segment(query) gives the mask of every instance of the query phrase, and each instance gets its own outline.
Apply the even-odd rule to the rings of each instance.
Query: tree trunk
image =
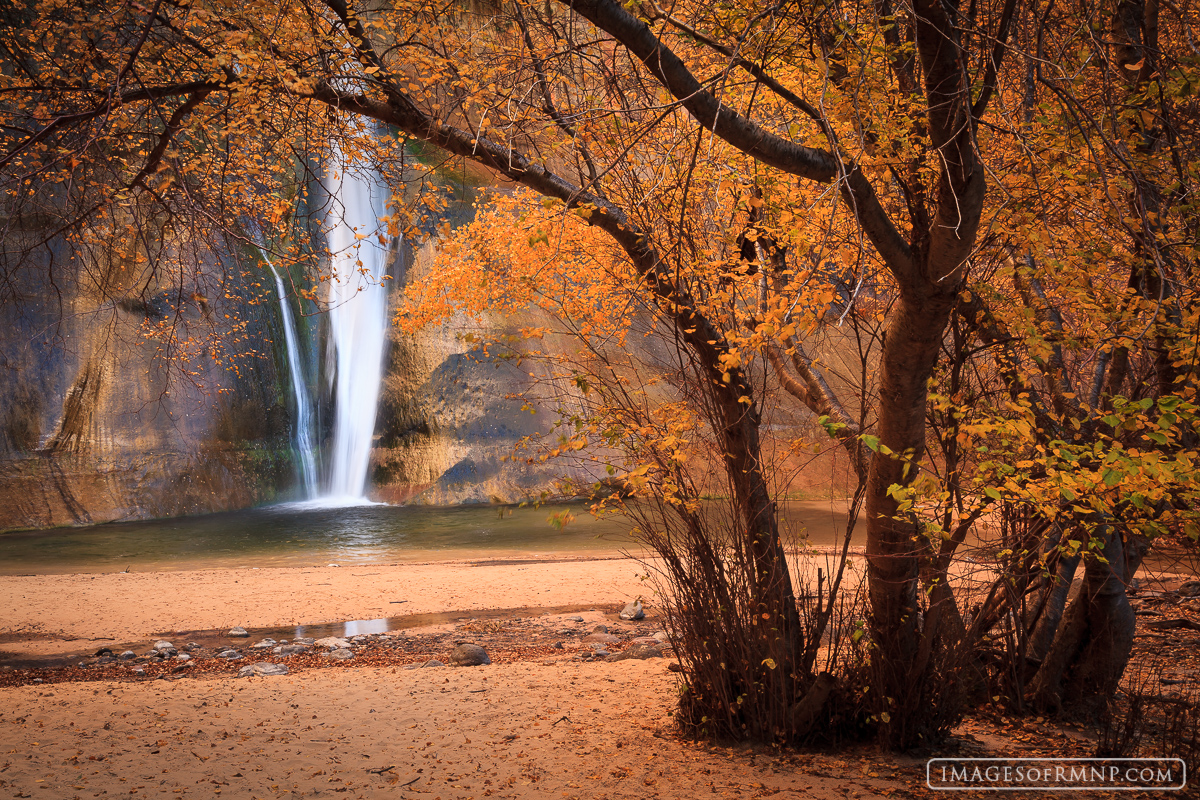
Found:
[[[1068,708],[1081,708],[1103,702],[1114,692],[1128,662],[1133,642],[1135,618],[1126,594],[1128,580],[1142,557],[1135,552],[1132,560],[1126,558],[1125,544],[1119,531],[1110,527],[1105,529],[1104,563],[1096,558],[1087,558],[1082,590],[1068,608],[1043,661],[1031,684],[1031,700],[1035,707],[1048,712],[1056,712]]]
[[[867,480],[867,555],[873,671],[876,700],[884,720],[885,737],[895,744],[918,741],[924,732],[919,729],[923,715],[917,712],[925,703],[928,693],[910,684],[910,671],[918,655],[921,636],[918,596],[920,559],[927,549],[919,537],[915,518],[900,511],[898,501],[889,490],[894,486],[908,486],[915,477],[925,443],[925,415],[928,392],[927,382],[933,371],[954,298],[934,295],[921,302],[902,298],[889,321],[881,362],[878,438],[892,453],[878,452],[872,460]]]
[[[1027,651],[1027,661],[1035,670],[1039,667],[1048,653],[1065,612],[1075,574],[1081,558],[1078,554],[1074,556],[1061,558],[1055,575],[1052,579],[1053,585],[1050,589],[1031,633]]]

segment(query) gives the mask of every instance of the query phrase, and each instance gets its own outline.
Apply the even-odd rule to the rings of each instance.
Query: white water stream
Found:
[[[331,275],[328,281],[329,329],[333,368],[328,371],[334,395],[334,419],[327,480],[317,504],[328,506],[366,504],[365,493],[388,328],[387,289],[384,279],[390,248],[386,230],[378,220],[386,214],[390,192],[381,175],[370,166],[348,161],[336,146],[330,158],[323,183],[331,207],[326,216],[327,241],[331,255]]]

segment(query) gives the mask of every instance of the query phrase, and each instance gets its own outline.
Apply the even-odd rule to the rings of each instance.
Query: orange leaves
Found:
[[[401,326],[410,331],[427,324],[438,324],[460,313],[477,320],[490,313],[514,314],[527,307],[536,308],[561,321],[563,327],[593,338],[623,335],[629,321],[628,311],[611,303],[636,282],[608,236],[563,213],[553,204],[537,203],[527,192],[497,197],[489,204],[480,207],[474,221],[456,231],[452,237],[439,245],[438,256],[430,273],[409,284],[398,316]],[[550,331],[545,325],[525,328],[522,335],[542,337]]]

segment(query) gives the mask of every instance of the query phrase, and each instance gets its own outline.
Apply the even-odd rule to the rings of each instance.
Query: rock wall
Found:
[[[0,305],[0,529],[45,527],[228,510],[278,497],[293,481],[287,398],[279,389],[277,307],[264,301],[252,270],[243,275],[236,263],[198,262],[190,271],[162,269],[133,248],[84,262],[77,252],[56,244],[6,274],[11,291]]]
[[[20,298],[0,305],[0,530],[82,524],[230,510],[300,496],[291,436],[295,410],[275,287],[249,254],[244,254],[245,274],[227,264],[211,264],[186,281],[111,279],[126,272],[118,265],[63,275],[46,263],[22,273]],[[484,360],[456,335],[461,326],[454,323],[412,338],[393,331],[377,422],[369,495],[377,500],[436,504],[514,502],[557,492],[556,480],[564,474],[591,481],[592,471],[545,469],[507,458],[521,439],[550,429],[552,413],[530,414],[514,394],[536,392],[537,365],[517,368]],[[297,315],[307,365],[325,359],[321,317]],[[407,272],[430,269],[432,246],[404,256],[416,270],[394,269],[396,292],[401,291]],[[328,396],[318,398],[316,441],[327,444],[331,415]],[[495,319],[495,331],[502,332],[529,321]],[[322,377],[316,386],[318,396],[327,385]]]
[[[478,331],[479,325],[454,319],[448,324],[411,337],[392,330],[388,365],[381,394],[371,472],[371,496],[382,501],[445,505],[463,503],[512,503],[544,496],[559,497],[561,479],[592,482],[603,473],[599,467],[530,464],[510,457],[523,439],[552,431],[556,417],[554,411],[563,398],[550,398],[545,365],[533,360],[516,364],[487,357],[480,349],[463,340],[461,333]],[[493,334],[506,334],[533,323],[532,318],[494,318],[486,323]],[[413,257],[411,275],[419,275],[432,268],[433,248],[427,245]],[[407,275],[400,275],[398,292]]]

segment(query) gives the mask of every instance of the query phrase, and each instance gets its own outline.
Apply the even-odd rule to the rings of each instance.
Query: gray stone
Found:
[[[468,643],[463,643],[456,646],[448,658],[453,665],[461,667],[486,665],[491,664],[491,660],[484,648],[476,644]]]
[[[569,616],[568,621],[579,623],[584,622],[584,618],[580,616],[575,616],[570,618]]]
[[[240,638],[248,638],[250,635],[246,629],[240,626],[235,626],[228,631],[227,635],[231,637]]]
[[[243,667],[239,670],[238,677],[265,676],[287,675],[289,671],[286,665],[265,662],[254,663]]]
[[[344,649],[352,646],[351,642],[343,638],[337,637],[326,637],[313,642],[316,646],[325,647],[331,649]]]
[[[423,668],[432,667],[444,667],[447,665],[441,661],[437,659],[431,659],[418,666]]]
[[[160,640],[153,645],[153,650],[157,651],[176,650],[175,646],[169,641],[164,641]]]
[[[237,660],[241,660],[243,657],[239,651],[231,649],[227,649],[217,654],[216,657],[222,659],[232,661]]]
[[[645,615],[642,603],[638,599],[627,604],[624,609],[620,612],[619,616],[623,620],[631,621],[644,619]]]
[[[596,626],[592,629],[592,633],[597,634],[608,634],[608,626],[600,624]]]
[[[123,661],[127,661],[132,660],[137,657],[135,651],[127,650],[119,654],[119,659]]]
[[[631,645],[622,652],[609,655],[603,659],[607,662],[613,662],[632,659],[645,659],[662,657],[662,651],[656,646],[643,643],[636,643]]]
[[[310,649],[308,646],[300,644],[286,644],[274,648],[273,652],[282,656],[289,656],[306,652]]]
[[[269,649],[275,647],[277,644],[276,640],[268,637],[253,645],[252,646],[253,649]]]
[[[186,654],[179,654],[174,657],[176,661],[186,662],[192,660],[192,655]]]
[[[350,650],[346,648],[338,648],[332,650],[327,653],[327,657],[337,660],[346,660],[354,658],[354,653]]]
[[[315,641],[313,637],[303,637],[294,639],[294,643],[297,644],[314,645]]]

